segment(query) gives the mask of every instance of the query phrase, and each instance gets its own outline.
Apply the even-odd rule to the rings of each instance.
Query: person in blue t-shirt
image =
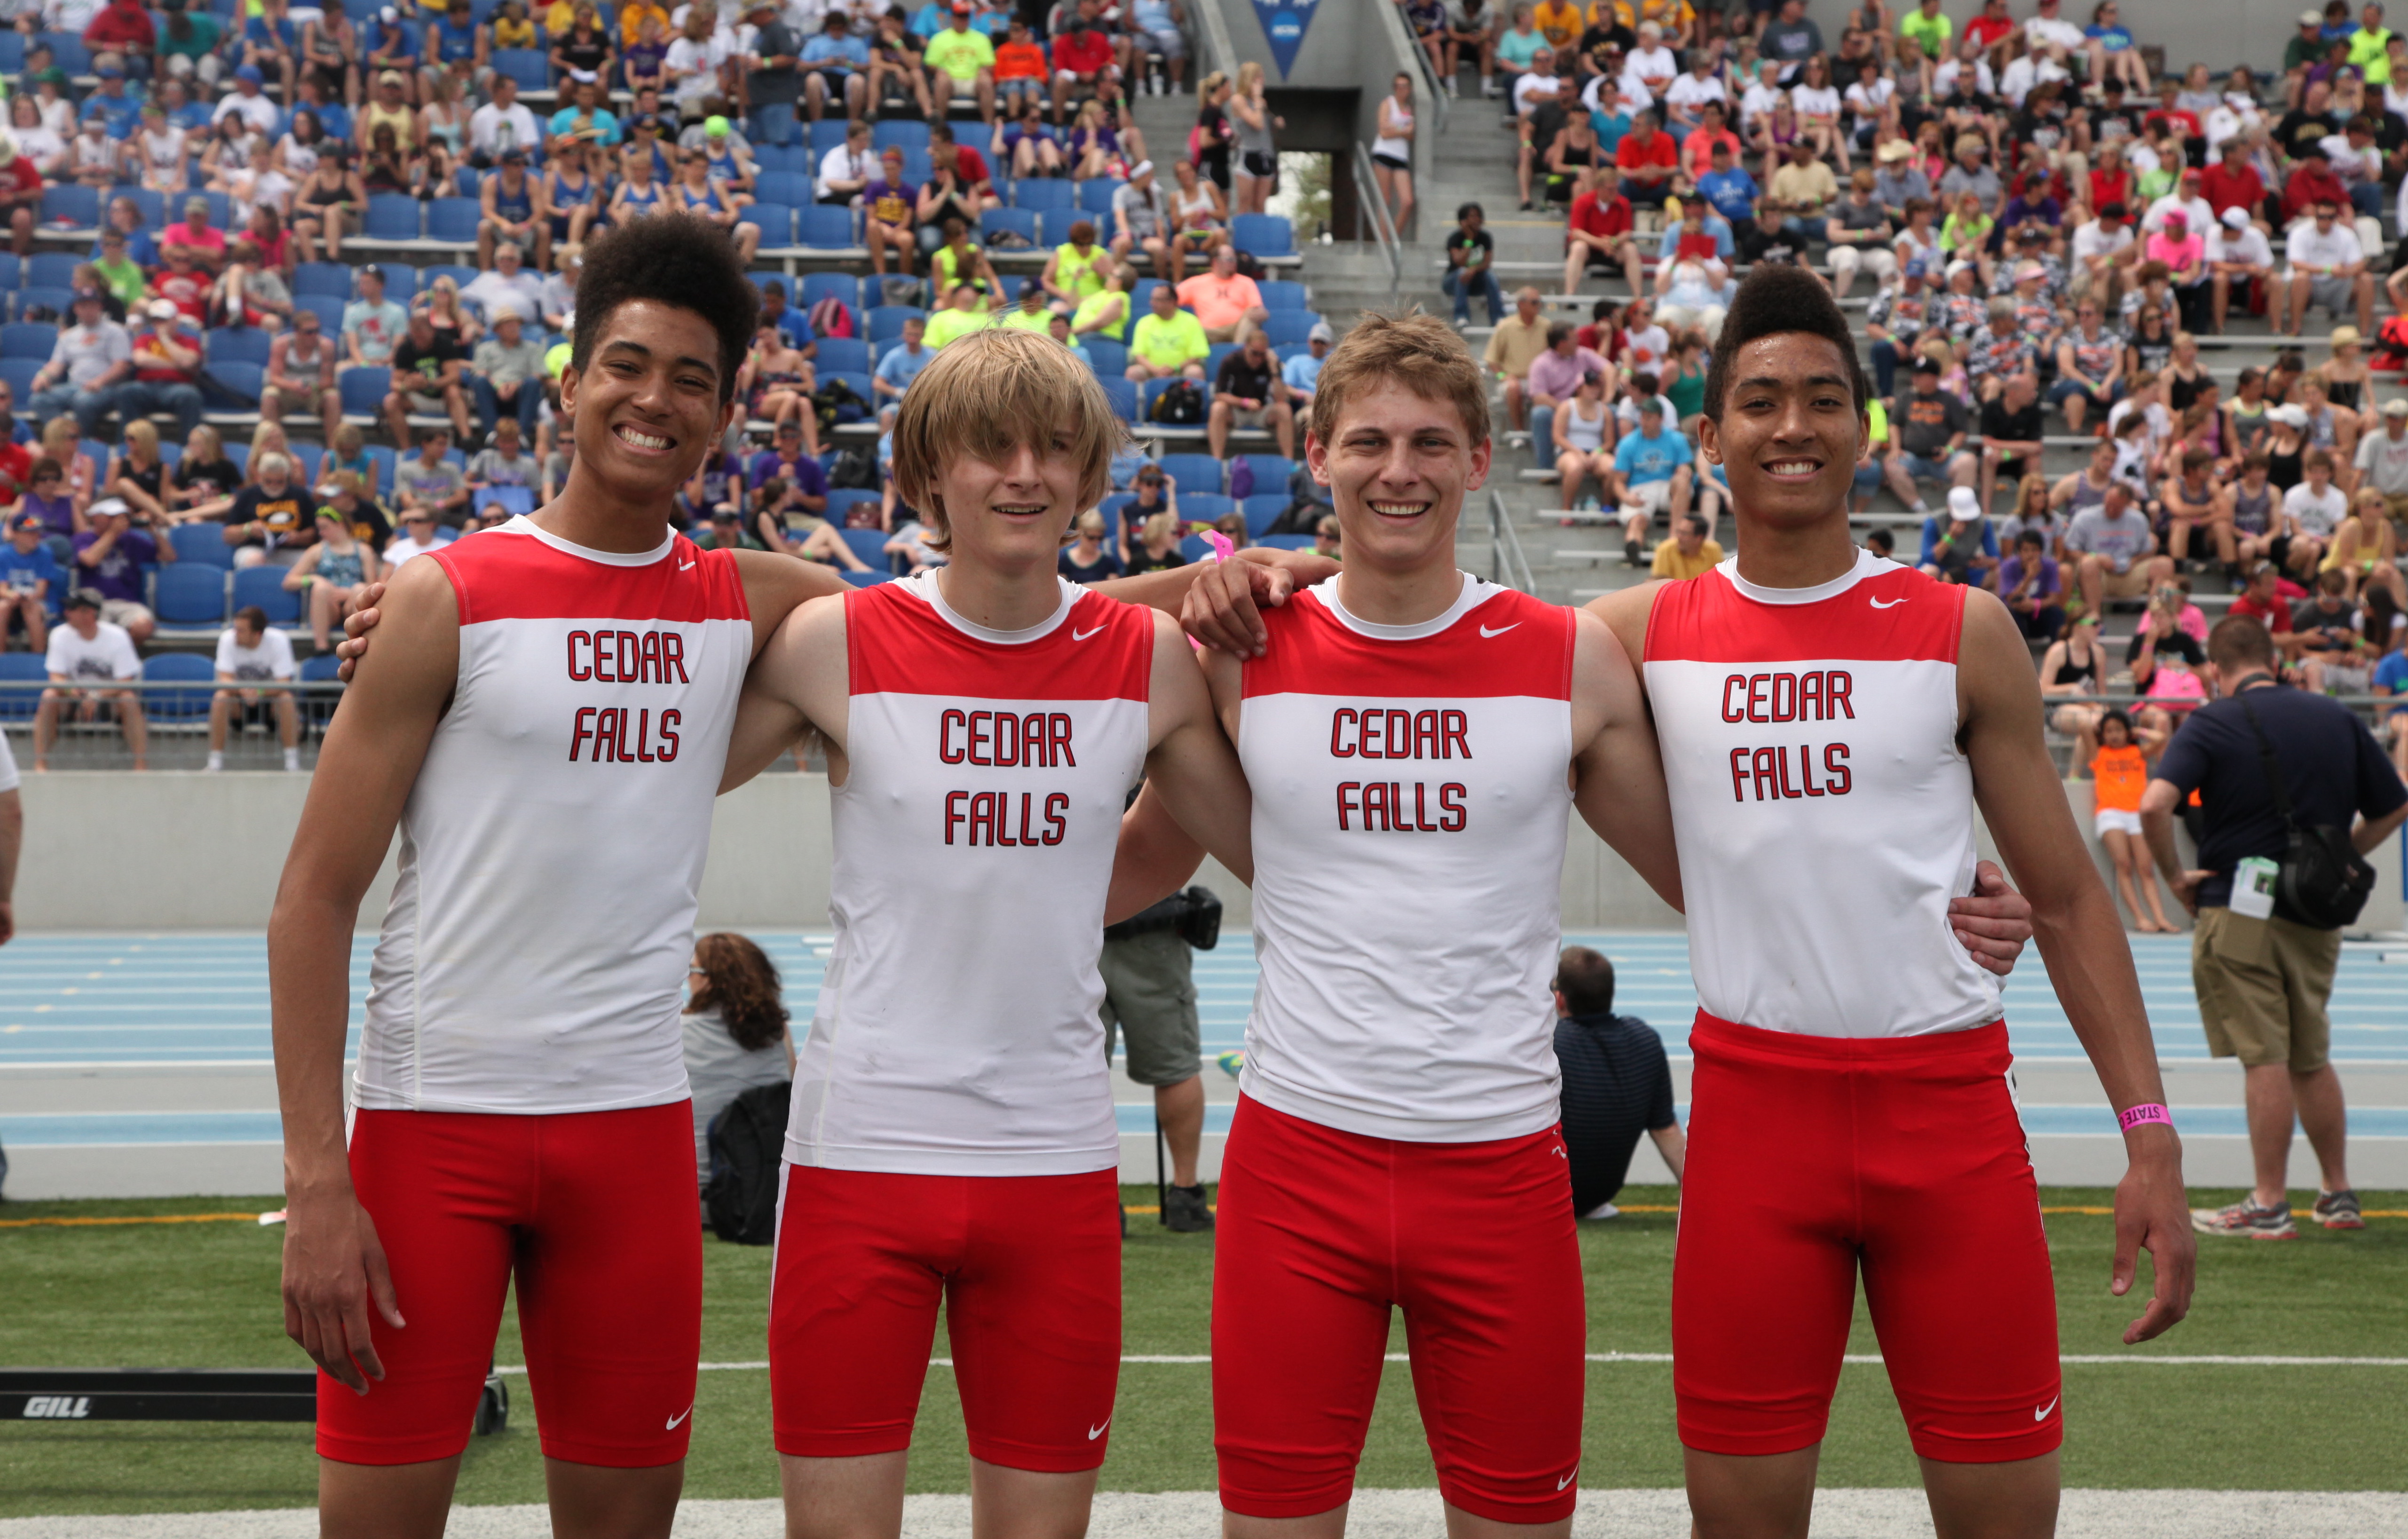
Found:
[[[1300,417],[1309,410],[1316,389],[1319,375],[1334,342],[1334,332],[1326,322],[1318,322],[1310,329],[1306,352],[1285,359],[1281,377],[1289,388],[1292,404]]]
[[[1754,217],[1762,189],[1750,173],[1736,163],[1727,145],[1717,143],[1712,150],[1712,168],[1698,179],[1697,191],[1728,224],[1733,239],[1741,239],[1755,229]]]
[[[1658,514],[1675,521],[1686,511],[1692,476],[1691,448],[1684,435],[1667,424],[1661,397],[1649,397],[1641,404],[1639,430],[1624,436],[1615,448],[1611,492],[1618,504],[1625,529],[1626,565],[1641,566],[1650,525]]]
[[[30,653],[40,654],[46,648],[47,626],[57,618],[64,583],[63,572],[46,539],[46,526],[38,514],[24,514],[11,525],[7,542],[0,548],[0,641],[5,641],[7,630],[22,626]]]
[[[2371,689],[2375,696],[2392,699],[2387,709],[2379,707],[2381,735],[2386,736],[2389,755],[2403,779],[2408,779],[2408,644],[2396,646],[2377,662],[2372,673]]]
[[[901,340],[879,359],[873,374],[873,392],[882,405],[900,398],[917,375],[934,356],[934,352],[924,345],[925,324],[920,316],[905,318],[902,326]]]

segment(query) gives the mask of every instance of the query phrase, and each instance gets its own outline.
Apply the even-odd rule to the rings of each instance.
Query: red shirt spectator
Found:
[[[0,165],[0,204],[12,205],[21,199],[37,201],[44,186],[42,175],[30,155],[13,153],[13,148],[6,165]]]
[[[1985,52],[1996,48],[2015,31],[2016,23],[2012,17],[2002,14],[1993,14],[1986,10],[1965,24],[1965,35],[1974,40]]]
[[[2256,618],[2272,634],[2286,633],[2293,629],[2289,601],[2282,597],[2279,592],[2267,605],[2260,606],[2252,593],[2244,592],[2231,602],[2227,611],[2229,615]]]
[[[1096,76],[1111,67],[1113,62],[1113,52],[1110,43],[1101,33],[1092,28],[1082,28],[1055,40],[1054,47],[1054,63],[1057,70],[1082,76]]]
[[[1584,192],[1574,198],[1568,216],[1569,227],[1595,237],[1605,237],[1627,235],[1633,230],[1632,208],[1627,197],[1616,192],[1601,202],[1595,193]]]
[[[1730,148],[1734,167],[1741,163],[1744,154],[1744,148],[1736,135],[1726,129],[1716,134],[1699,126],[1684,137],[1682,148],[1682,162],[1692,180],[1702,177],[1712,171],[1712,150],[1715,144],[1726,144]]]
[[[990,170],[982,154],[976,149],[957,143],[954,150],[954,168],[956,180],[966,188],[975,188],[989,181]]]
[[[2319,155],[2302,161],[2286,184],[2283,196],[2286,220],[2294,219],[2315,203],[2331,202],[2346,212],[2353,207],[2347,188],[2331,170],[2327,161]]]
[[[194,270],[188,262],[179,270],[177,264],[171,263],[152,279],[151,291],[155,297],[166,299],[175,305],[181,315],[195,324],[206,324],[208,296],[212,282],[208,274]]]
[[[2235,159],[2209,165],[2200,173],[2200,193],[2219,216],[2230,208],[2239,207],[2254,216],[2265,194],[2265,186],[2258,172],[2243,159]]]
[[[2094,169],[2088,174],[2089,206],[2094,211],[2104,208],[2110,202],[2122,204],[2129,211],[2133,210],[2130,197],[2131,182],[2129,170],[2119,166],[2114,172]]]
[[[163,252],[171,247],[183,246],[197,252],[206,252],[222,260],[225,250],[225,234],[213,226],[204,225],[196,228],[187,221],[165,226],[158,234],[158,243]]]
[[[86,46],[94,52],[105,50],[147,54],[155,52],[156,36],[151,17],[141,0],[115,0],[93,18],[82,35]]]
[[[1642,144],[1639,132],[1633,131],[1622,138],[1615,151],[1615,165],[1626,176],[1636,170],[1655,166],[1676,171],[1679,164],[1678,150],[1670,135],[1650,131]]]

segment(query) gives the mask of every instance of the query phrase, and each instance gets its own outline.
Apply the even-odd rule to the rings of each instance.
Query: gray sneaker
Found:
[[[2320,1192],[2312,1210],[2315,1221],[2331,1230],[2363,1230],[2365,1224],[2358,1194],[2352,1188],[2337,1191]]]
[[[2252,1197],[2220,1209],[2191,1209],[2192,1227],[2202,1233],[2266,1240],[2292,1240],[2298,1235],[2287,1201],[2269,1208],[2258,1205]]]
[[[1167,1188],[1161,1220],[1165,1227],[1177,1233],[1200,1233],[1212,1231],[1215,1226],[1214,1215],[1208,1202],[1205,1187],[1199,1185],[1190,1187],[1171,1186]]]

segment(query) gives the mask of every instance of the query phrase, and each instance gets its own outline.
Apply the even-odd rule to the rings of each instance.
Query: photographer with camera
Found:
[[[1152,1088],[1171,1166],[1159,1220],[1175,1233],[1210,1232],[1215,1222],[1197,1172],[1206,1101],[1201,1080],[1200,1026],[1193,973],[1193,952],[1216,946],[1223,905],[1209,888],[1191,886],[1105,929],[1099,969],[1106,992],[1101,1010],[1109,1061],[1116,1030],[1126,1041],[1126,1072],[1133,1082]]]
[[[2408,816],[2408,791],[2361,720],[2341,704],[2278,683],[2273,638],[2253,616],[2229,616],[2213,628],[2207,644],[2220,698],[2192,712],[2159,757],[2141,804],[2143,833],[2167,884],[2198,919],[2193,941],[2194,983],[2211,1054],[2242,1060],[2255,1177],[2252,1194],[2223,1210],[2193,1209],[2194,1227],[2205,1233],[2283,1240],[2296,1233],[2285,1187],[2295,1113],[2319,1161],[2322,1179],[2313,1215],[2329,1229],[2363,1228],[2359,1201],[2348,1183],[2344,1156],[2346,1116],[2341,1083],[2328,1057],[2328,1006],[2344,928],[2356,920],[2374,880],[2366,859]],[[2202,801],[2198,870],[2184,870],[2173,839],[2173,816],[2195,789]]]

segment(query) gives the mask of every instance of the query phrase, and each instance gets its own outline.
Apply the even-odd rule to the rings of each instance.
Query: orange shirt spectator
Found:
[[[639,41],[642,23],[647,18],[656,21],[660,28],[660,36],[665,39],[674,36],[668,12],[660,6],[641,0],[628,0],[619,15],[623,44],[632,46]]]
[[[1541,0],[1534,8],[1533,22],[1552,48],[1561,50],[1573,44],[1581,35],[1583,19],[1580,7],[1570,0]]]
[[[1727,129],[1713,133],[1701,126],[1688,134],[1682,142],[1681,163],[1687,176],[1694,181],[1712,171],[1712,149],[1717,143],[1728,145],[1735,167],[1743,160],[1744,150],[1738,137]]]
[[[1047,79],[1048,65],[1043,47],[1036,42],[1012,43],[1009,41],[996,45],[994,76],[998,80],[1022,79]]]
[[[1225,278],[1210,271],[1182,280],[1176,289],[1181,303],[1194,311],[1208,332],[1236,326],[1249,309],[1259,308],[1263,302],[1254,280],[1237,272]]]

